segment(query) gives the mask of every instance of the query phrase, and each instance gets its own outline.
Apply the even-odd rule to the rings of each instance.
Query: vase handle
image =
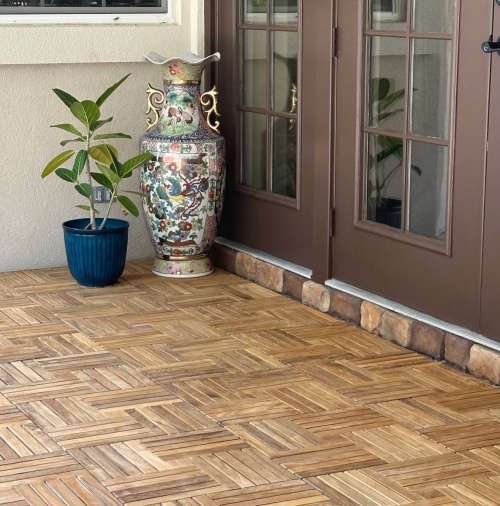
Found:
[[[201,95],[200,100],[201,104],[206,107],[211,106],[210,109],[204,111],[206,115],[206,120],[208,125],[211,129],[217,133],[220,133],[218,129],[220,122],[216,119],[213,124],[211,121],[211,115],[214,114],[218,117],[220,117],[217,107],[218,103],[217,98],[218,92],[215,86],[210,91],[206,92]]]
[[[146,92],[148,96],[148,108],[146,112],[147,115],[153,112],[154,114],[154,121],[150,118],[145,119],[148,127],[146,131],[148,131],[152,128],[158,123],[160,116],[160,111],[163,109],[165,101],[165,96],[163,91],[152,87],[150,83]]]

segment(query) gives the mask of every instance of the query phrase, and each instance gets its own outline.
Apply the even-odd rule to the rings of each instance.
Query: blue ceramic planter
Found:
[[[115,283],[124,271],[127,251],[129,222],[123,220],[109,218],[106,223],[106,228],[102,230],[85,230],[89,222],[89,218],[68,220],[63,223],[64,236],[68,266],[72,275],[78,283],[84,286],[99,287],[111,285]],[[98,225],[103,219],[96,219]]]

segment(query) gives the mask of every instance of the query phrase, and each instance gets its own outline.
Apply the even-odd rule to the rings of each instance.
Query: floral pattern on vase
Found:
[[[150,238],[155,248],[156,256],[153,272],[161,276],[188,277],[207,275],[213,271],[208,254],[216,235],[221,213],[225,181],[225,140],[209,126],[201,109],[199,83],[204,66],[210,61],[219,59],[217,53],[202,60],[191,54],[167,60],[155,55],[147,59],[164,67],[163,72],[165,89],[153,133],[144,136],[141,142],[141,152],[150,151],[155,156],[142,168],[140,178],[144,216]],[[150,91],[161,93],[150,86]],[[190,78],[183,82],[182,76]]]

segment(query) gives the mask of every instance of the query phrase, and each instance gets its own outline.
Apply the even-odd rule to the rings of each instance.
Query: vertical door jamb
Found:
[[[312,177],[314,198],[312,248],[313,280],[322,283],[331,277],[332,239],[330,235],[332,208],[333,155],[334,129],[335,66],[333,50],[337,7],[338,0],[315,0],[314,9],[308,8],[309,1],[304,3],[302,36],[304,60],[309,60],[308,64],[309,71],[303,75],[303,90],[313,90],[303,97],[302,110],[302,138],[303,152],[308,151],[309,155],[303,157],[303,168],[302,177]],[[317,37],[318,32],[330,34],[328,47],[317,45],[326,39]]]

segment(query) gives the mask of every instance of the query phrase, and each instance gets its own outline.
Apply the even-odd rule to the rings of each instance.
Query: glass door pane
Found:
[[[452,44],[450,40],[417,39],[412,41],[412,72],[410,132],[418,135],[448,139],[449,135],[450,107],[452,52]]]
[[[272,16],[273,24],[278,25],[298,25],[298,4],[297,0],[273,0],[272,12]]]
[[[455,17],[455,11],[454,6],[455,0],[413,0],[412,4],[413,16],[413,20],[412,27],[414,32],[451,34],[453,30],[453,25]]]
[[[451,105],[454,76],[454,22],[457,6],[457,0],[436,1],[370,0],[368,4],[365,35],[366,41],[366,64],[364,143],[363,220],[385,225],[388,230],[398,230],[402,239],[408,234],[433,239],[438,244],[444,244],[447,234],[449,202]]]
[[[266,25],[268,22],[268,0],[243,0],[242,3],[243,6],[242,11],[242,23],[247,24],[259,24]]]
[[[267,198],[273,195],[295,199],[297,186],[298,116],[300,93],[299,71],[298,4],[297,0],[270,0],[264,3],[257,0],[247,0],[243,2],[242,17],[243,24],[239,25],[240,41],[241,80],[240,89],[240,137],[242,169],[239,183],[249,188],[265,193]]]
[[[266,108],[267,102],[266,98],[267,94],[267,32],[264,30],[244,30],[242,38],[242,50],[243,54],[242,61],[242,75],[243,79],[242,86],[242,103],[247,106],[253,107]]]

